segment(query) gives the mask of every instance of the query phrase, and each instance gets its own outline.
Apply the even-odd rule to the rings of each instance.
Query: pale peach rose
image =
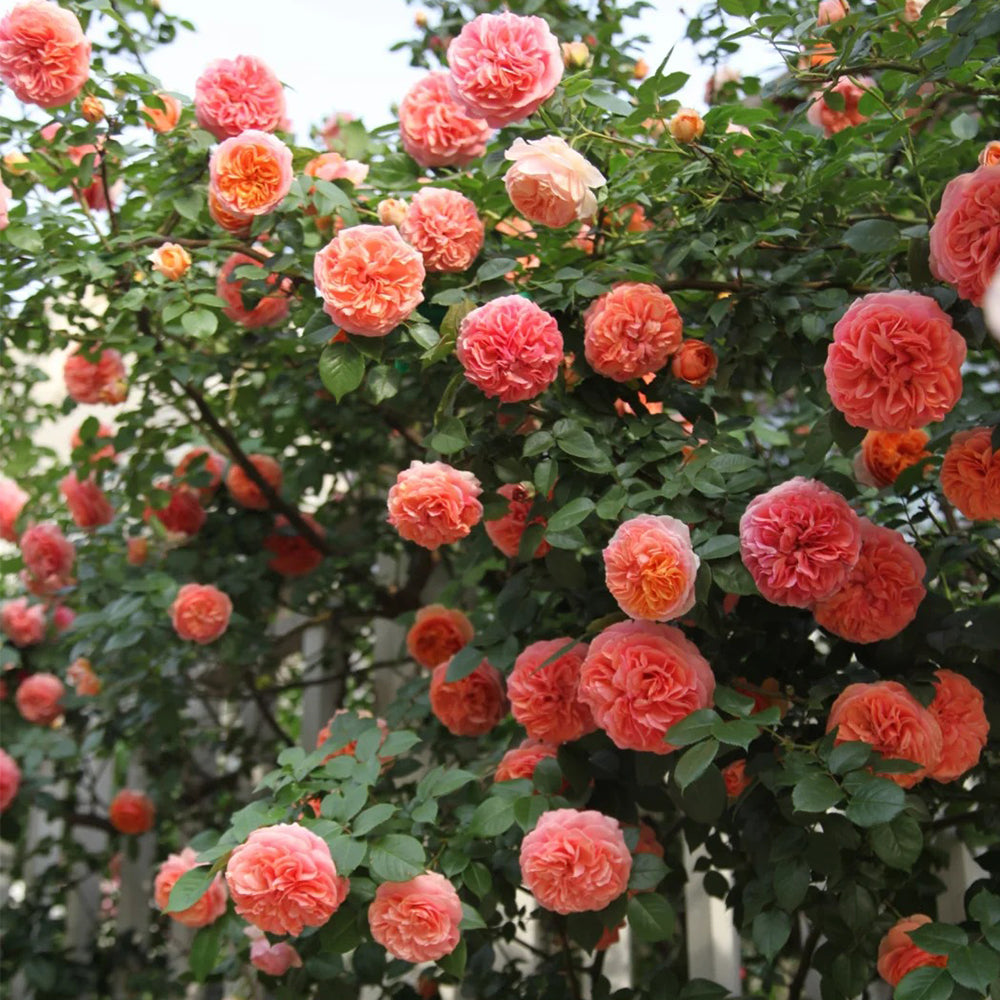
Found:
[[[237,212],[232,212],[221,203],[215,191],[210,187],[208,193],[208,203],[209,213],[214,221],[223,229],[238,236],[246,236],[250,234],[253,222],[253,216]]]
[[[823,129],[827,138],[845,129],[868,121],[868,117],[859,112],[859,102],[866,92],[876,86],[871,78],[862,76],[855,78],[844,76],[838,78],[831,92],[842,95],[844,99],[844,106],[842,110],[834,108],[826,102],[825,92],[817,91],[811,95],[811,103],[807,112],[807,118],[810,124]],[[822,42],[825,56],[827,46]],[[828,51],[833,52],[832,45]]]
[[[300,824],[280,824],[254,830],[244,843],[235,848],[227,864],[226,879],[238,915],[267,933],[297,935],[306,927],[319,927],[326,923],[347,897],[349,886],[348,879],[339,877],[326,842]]]
[[[324,300],[324,309],[334,322],[346,332],[366,336],[384,336],[409,317],[424,298],[422,290],[426,270],[420,253],[406,242],[395,227],[362,225],[344,229],[314,257],[314,278],[317,291]]]
[[[877,966],[879,975],[894,988],[906,974],[915,969],[927,966],[943,968],[947,965],[948,956],[928,953],[914,944],[909,936],[909,932],[919,927],[932,922],[932,918],[924,914],[915,914],[899,920],[889,931],[879,944]]]
[[[183,910],[169,913],[170,918],[188,927],[198,928],[210,925],[226,912],[227,895],[221,874],[214,878],[205,894],[191,906]],[[170,854],[160,866],[154,881],[154,899],[157,907],[162,911],[166,911],[171,891],[179,878],[187,872],[197,867],[197,854],[191,847],[186,847],[178,854]]]
[[[36,585],[35,593],[52,593],[69,585],[76,554],[74,546],[65,536],[58,526],[50,522],[33,525],[22,533],[19,544],[27,573]]]
[[[526,219],[521,218],[520,216],[511,216],[497,222],[494,227],[495,231],[509,237],[528,239],[533,240],[537,239],[537,234]]]
[[[534,829],[525,836],[521,846],[519,861],[524,884],[543,908],[562,914],[601,910],[625,892],[632,867],[632,859],[618,821],[595,810],[554,809],[543,813]]]
[[[135,566],[140,566],[144,564],[148,556],[148,540],[143,537],[130,537],[127,541],[127,554],[126,559],[129,564]]]
[[[596,212],[597,202],[593,189],[604,186],[606,181],[600,171],[558,136],[550,136],[528,141],[518,137],[505,153],[505,159],[513,162],[505,176],[505,187],[513,205],[527,220],[552,228],[562,228],[577,220],[590,220]]]
[[[73,685],[78,696],[96,696],[102,690],[102,682],[93,670],[89,658],[79,657],[71,663],[67,670],[67,680]]]
[[[145,833],[152,829],[155,819],[155,809],[153,803],[145,793],[129,789],[121,789],[113,798],[109,806],[109,821],[116,830],[127,835],[137,835]]]
[[[219,454],[208,448],[199,446],[188,450],[174,469],[173,477],[196,490],[204,503],[210,501],[222,482],[226,462]]]
[[[854,463],[854,473],[859,482],[881,489],[893,483],[903,471],[931,455],[926,448],[929,438],[928,434],[922,430],[911,430],[900,432],[869,430],[866,434]]]
[[[943,490],[948,501],[970,520],[1000,520],[1000,449],[994,450],[992,442],[993,428],[979,427],[957,433],[953,436],[941,467],[940,477]]]
[[[12,191],[0,179],[0,232],[8,227],[9,223],[9,212],[12,195]]]
[[[295,577],[308,574],[320,565],[324,557],[322,550],[318,549],[295,529],[284,515],[280,515],[275,521],[273,530],[263,539],[262,547],[272,554],[267,567],[285,577]],[[321,538],[326,535],[325,529],[309,514],[301,513],[303,519]]]
[[[380,885],[368,910],[368,922],[374,940],[385,947],[392,956],[413,963],[437,960],[452,952],[460,941],[459,926],[463,917],[461,901],[453,885],[437,872],[426,872],[404,882],[387,882]]]
[[[60,481],[59,489],[65,500],[71,516],[76,525],[83,529],[91,529],[110,523],[114,516],[114,509],[107,497],[97,484],[93,477],[79,479],[76,473],[70,473]]]
[[[16,647],[22,648],[42,642],[45,636],[45,617],[43,605],[38,604],[29,606],[27,597],[22,597],[4,602],[0,607],[0,629]]]
[[[965,677],[950,670],[942,669],[935,671],[936,694],[928,708],[939,724],[942,734],[942,753],[937,765],[928,776],[940,782],[952,782],[977,765],[987,742],[990,726],[985,714],[983,694]]]
[[[638,515],[620,524],[603,552],[606,586],[622,610],[632,618],[668,622],[685,614],[694,606],[694,586],[700,560],[693,549],[687,524],[671,516]]]
[[[570,743],[597,728],[589,708],[578,697],[581,668],[588,651],[588,645],[565,637],[531,643],[521,652],[507,681],[507,691],[513,716],[525,729],[529,737],[552,744]]]
[[[123,402],[127,395],[126,371],[120,352],[110,349],[88,351],[86,355],[74,349],[65,360],[63,372],[67,393],[76,403],[113,405]]]
[[[285,100],[282,86],[273,72],[261,61],[254,57],[241,55],[232,60],[219,59],[208,65],[195,84],[195,108],[198,124],[220,141],[251,130],[271,133],[280,127],[286,114]]]
[[[266,510],[271,505],[263,492],[238,463],[232,462],[229,467],[225,480],[226,486],[234,502],[243,507],[254,510]],[[263,480],[268,483],[275,492],[279,492],[283,479],[282,469],[275,459],[263,454],[249,454],[249,460]]]
[[[170,133],[178,124],[182,109],[180,101],[171,95],[159,91],[154,96],[163,104],[162,108],[143,104],[140,109],[143,115],[148,119],[147,124],[151,129],[160,134]]]
[[[519,745],[507,751],[498,765],[494,775],[494,783],[522,779],[532,779],[537,766],[542,760],[556,758],[558,750],[556,745],[529,738]]]
[[[702,340],[689,339],[683,341],[677,353],[673,355],[671,362],[671,371],[675,377],[695,387],[703,387],[715,374],[718,364],[718,359],[713,348]]]
[[[222,207],[229,212],[250,216],[266,215],[276,209],[289,191],[293,178],[291,150],[280,140],[266,132],[251,129],[223,141],[213,152],[209,163],[210,185]]]
[[[482,506],[477,498],[482,492],[479,482],[472,473],[458,470],[443,462],[425,463],[414,459],[409,468],[400,472],[387,497],[388,521],[403,538],[432,550],[466,537],[482,517]]]
[[[979,154],[978,162],[982,166],[990,167],[1000,164],[1000,141],[996,140],[992,140],[986,144]]]
[[[60,604],[54,608],[52,615],[52,625],[57,633],[62,633],[71,627],[76,617],[76,613],[66,605]]]
[[[450,683],[446,679],[450,659],[434,668],[430,686],[430,703],[433,714],[454,736],[480,736],[491,730],[506,715],[508,706],[504,690],[502,675],[485,659],[468,676]]]
[[[618,284],[590,304],[584,315],[584,342],[586,359],[595,372],[621,383],[660,370],[679,349],[682,342],[683,323],[671,297],[652,284],[626,282]]]
[[[161,274],[169,281],[179,280],[190,268],[192,261],[189,252],[177,243],[164,243],[153,251],[147,258],[151,263],[153,270]]]
[[[447,55],[452,93],[470,115],[484,119],[492,127],[501,127],[528,118],[551,96],[562,77],[564,69],[559,41],[541,17],[525,17],[506,11],[498,14],[483,14],[463,26],[461,32],[449,45]]]
[[[413,85],[401,101],[398,114],[402,145],[406,152],[422,167],[465,166],[484,154],[492,130],[483,119],[468,115],[461,104],[453,98],[449,84],[449,74],[445,71],[437,71],[429,74]]]
[[[668,729],[695,711],[711,706],[716,683],[711,668],[694,644],[676,627],[643,621],[627,621],[608,626],[591,643],[580,676],[579,697],[590,708],[596,722],[619,748],[666,754],[675,748],[663,739]]]
[[[115,460],[116,456],[113,444],[109,444],[94,451],[90,456],[90,462],[95,463],[104,459]],[[103,423],[98,423],[98,429],[91,439],[91,448],[98,439],[108,439],[113,440],[116,432],[109,426]],[[70,446],[73,451],[83,446],[83,439],[81,432],[84,425],[82,423],[73,433],[70,438]]]
[[[337,152],[326,152],[320,154],[308,161],[303,170],[305,174],[322,180],[331,182],[340,179],[345,179],[355,186],[361,186],[367,177],[369,170],[369,166],[359,161],[345,158]]]
[[[377,206],[377,214],[381,225],[400,227],[407,215],[408,204],[405,199],[393,198],[388,198],[380,201]]]
[[[465,377],[487,396],[508,403],[532,399],[544,392],[557,378],[563,359],[563,339],[555,318],[531,301],[519,295],[508,295],[494,299],[469,313],[461,322],[456,343],[456,357],[465,370]]]
[[[27,171],[29,160],[23,153],[17,150],[13,150],[3,155],[1,161],[4,168],[11,176],[23,176]]]
[[[705,125],[704,121],[698,112],[689,108],[681,108],[670,120],[668,125],[671,136],[680,144],[690,144],[698,141],[703,136]]]
[[[848,15],[850,11],[849,5],[846,0],[819,0],[817,12],[817,22],[820,26],[832,24],[842,19]]]
[[[20,786],[21,776],[21,771],[15,760],[4,750],[0,747],[0,813],[6,810],[17,795]]]
[[[0,77],[18,100],[45,108],[55,108],[66,104],[78,95],[88,78],[91,48],[78,19],[72,12],[46,0],[25,0],[13,7],[0,20]]]
[[[352,711],[342,708],[337,710],[324,726],[319,731],[316,738],[316,749],[320,749],[331,737],[334,721],[338,716],[353,715],[360,719],[375,718],[370,711],[363,709]],[[354,739],[324,757],[323,763],[340,756],[355,756],[358,741]],[[389,734],[389,728],[384,719],[376,718],[376,724],[380,732],[380,748],[385,741]]]
[[[516,558],[525,529],[531,524],[547,524],[546,520],[538,516],[529,522],[528,518],[533,504],[534,488],[530,484],[505,484],[498,488],[497,493],[509,500],[507,511],[501,518],[484,521],[484,528],[491,542],[508,558]],[[551,545],[542,538],[535,550],[531,558],[542,558],[551,550]]]
[[[920,764],[919,770],[903,773],[887,773],[882,775],[904,788],[911,788],[933,772],[939,764],[942,752],[942,732],[937,719],[914,698],[903,685],[893,681],[850,684],[838,697],[831,708],[826,727],[827,732],[837,729],[835,744],[852,741],[866,742],[885,759],[901,759]]]
[[[263,263],[237,251],[231,255],[220,270],[216,280],[216,294],[227,303],[223,314],[248,329],[256,329],[281,323],[287,318],[290,307],[288,289],[285,284],[277,285],[278,277],[267,272]],[[260,295],[256,292],[251,299],[253,303],[249,308],[244,302],[243,293],[244,279],[237,277],[233,273],[237,267],[253,266],[261,269],[261,279],[273,288],[277,286],[277,290],[272,294]]]
[[[772,603],[797,607],[809,607],[842,589],[859,558],[861,546],[861,521],[842,496],[816,480],[795,477],[754,498],[740,519],[741,558],[763,596]]]
[[[170,609],[172,625],[180,638],[203,644],[211,643],[220,637],[228,627],[232,606],[230,598],[222,591],[211,585],[192,584],[181,586]]]
[[[32,673],[20,682],[15,695],[15,704],[20,714],[26,721],[43,726],[50,726],[64,714],[60,702],[65,692],[65,688],[61,680],[52,673]]]
[[[173,485],[170,481],[160,480],[155,485],[159,490],[169,492],[170,498],[166,506],[157,508],[147,504],[143,514],[144,521],[148,522],[153,517],[160,521],[169,533],[192,536],[198,533],[204,525],[207,518],[201,499],[197,491],[185,485]],[[161,502],[158,497],[156,502]]]
[[[415,619],[406,636],[406,647],[410,656],[423,667],[432,669],[452,656],[471,641],[474,635],[474,628],[465,614],[455,609],[449,609],[438,603],[420,608],[416,614]]]
[[[482,248],[484,237],[484,228],[473,202],[457,191],[426,186],[415,195],[406,211],[400,230],[403,238],[420,252],[427,272],[459,273],[468,269]]]
[[[736,800],[752,783],[752,779],[745,775],[746,759],[741,758],[721,768],[721,773],[725,784],[727,799]]]
[[[262,936],[252,942],[250,952],[250,962],[257,969],[271,976],[278,977],[283,975],[291,968],[302,968],[302,960],[297,950],[291,945],[284,941],[272,944]]]
[[[0,476],[0,538],[10,542],[16,542],[18,537],[16,523],[30,496],[19,487],[17,483],[6,477]]]
[[[563,42],[560,46],[563,58],[565,69],[578,70],[585,68],[590,60],[590,51],[585,42],[579,41]]]
[[[966,356],[966,342],[954,328],[950,318],[931,297],[904,290],[873,293],[856,300],[835,326],[824,369],[831,401],[851,425],[870,429],[901,432],[943,419],[961,397],[962,389],[961,366]]]

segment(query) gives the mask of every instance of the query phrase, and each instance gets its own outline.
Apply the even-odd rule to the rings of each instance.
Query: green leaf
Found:
[[[653,854],[643,852],[634,855],[628,886],[629,890],[641,892],[655,889],[670,870],[662,859]]]
[[[494,796],[486,799],[478,805],[472,816],[469,826],[469,834],[474,837],[489,838],[495,837],[507,831],[515,823],[514,800],[504,797]]]
[[[682,791],[705,772],[714,759],[719,748],[719,742],[712,737],[702,742],[696,744],[685,751],[678,761],[674,771],[674,778]]]
[[[673,909],[668,901],[661,895],[654,893],[639,893],[629,900],[627,910],[628,922],[634,936],[638,941],[655,942],[670,939],[674,934],[676,919]]]
[[[711,735],[714,725],[720,720],[720,716],[711,709],[699,709],[669,728],[665,735],[665,742],[678,747],[689,745],[700,741]]]
[[[738,536],[723,534],[708,539],[695,550],[702,560],[711,560],[725,558],[738,552],[740,548],[740,541]]]
[[[465,940],[463,938],[451,953],[437,960],[437,964],[443,971],[457,979],[461,979],[464,975],[467,958],[467,948]]]
[[[461,420],[453,416],[448,416],[443,418],[427,440],[427,445],[442,454],[449,455],[468,447],[469,441],[464,425]]]
[[[446,683],[452,683],[462,679],[472,673],[483,660],[483,652],[468,644],[458,651],[449,661],[445,677]]]
[[[911,971],[899,982],[893,994],[894,1000],[949,1000],[954,984],[950,974],[946,969],[928,966],[924,966]]]
[[[487,925],[485,921],[479,913],[470,904],[462,902],[462,908],[463,916],[460,925],[460,930],[463,931],[486,929]]]
[[[367,386],[375,403],[379,403],[396,395],[400,387],[402,376],[395,368],[384,365],[380,365],[372,368],[368,375]]]
[[[992,982],[1000,976],[1000,955],[983,943],[975,943],[950,951],[947,968],[954,980],[961,985],[981,993],[985,992]]]
[[[197,903],[208,890],[215,876],[209,865],[196,867],[184,873],[175,883],[171,890],[165,912],[170,913],[177,913],[185,910]]]
[[[968,936],[965,931],[955,925],[933,922],[921,926],[908,933],[914,944],[933,955],[949,955],[953,952],[968,945]]]
[[[905,803],[905,794],[901,787],[888,779],[871,776],[855,790],[844,812],[850,821],[859,827],[869,827],[888,822],[901,812]]]
[[[584,101],[614,115],[625,116],[629,115],[634,109],[632,105],[613,95],[592,87],[582,94]]]
[[[351,825],[351,829],[354,836],[362,836],[386,821],[396,812],[396,806],[386,803],[380,803],[367,808],[358,815]]]
[[[492,889],[492,879],[489,869],[483,864],[479,862],[472,862],[461,875],[465,884],[480,900]]]
[[[579,497],[566,504],[548,519],[547,530],[557,532],[564,531],[582,522],[595,508],[595,504],[591,499],[584,497]]]
[[[791,930],[791,922],[789,916],[785,912],[771,909],[759,914],[754,918],[752,926],[752,934],[753,940],[758,949],[770,960],[774,958],[787,941]]]
[[[811,881],[811,872],[809,866],[803,862],[794,860],[786,862],[780,862],[775,869],[773,879],[775,898],[779,906],[783,909],[790,912],[795,910],[803,903]]]
[[[824,773],[812,772],[794,785],[792,796],[793,806],[796,811],[805,812],[825,812],[843,799],[843,793],[835,780]]]
[[[518,265],[517,260],[510,258],[502,257],[500,258],[495,258],[485,261],[478,269],[476,275],[476,281],[480,283],[486,282],[502,276],[517,269]]]
[[[329,839],[327,843],[339,875],[348,876],[363,863],[367,850],[366,843],[347,836],[343,835]]]
[[[335,398],[338,403],[347,394],[359,387],[364,377],[365,359],[351,344],[342,342],[328,345],[322,352],[319,362],[319,373],[324,386]]]
[[[323,950],[338,954],[343,954],[354,950],[363,939],[357,927],[357,914],[347,906],[341,906],[319,932],[318,937]]]
[[[712,727],[712,735],[720,742],[728,745],[737,746],[747,749],[752,741],[757,738],[760,732],[759,727],[751,721],[744,719],[735,719],[726,721],[719,721]]]
[[[423,846],[413,837],[401,834],[390,834],[373,843],[369,858],[369,868],[375,878],[381,881],[402,881],[415,877],[426,869],[426,858]]]
[[[979,124],[978,117],[964,112],[955,115],[951,120],[950,125],[951,131],[958,139],[968,141],[976,138],[979,131]]]
[[[205,309],[190,309],[181,315],[181,325],[186,332],[195,337],[201,338],[210,336],[216,332],[218,325],[218,318],[215,313]]]
[[[896,246],[900,239],[899,229],[894,222],[882,219],[869,219],[855,223],[844,233],[843,243],[850,248],[862,254],[882,253]]]
[[[194,938],[190,947],[189,958],[190,967],[195,980],[199,982],[204,982],[216,966],[218,962],[223,926],[223,920],[217,920],[210,925],[199,929]]]
[[[890,867],[905,871],[910,870],[923,849],[923,836],[918,822],[912,817],[906,814],[899,814],[890,822],[872,827],[869,833],[869,840],[873,849],[879,858]]]
[[[861,768],[867,764],[872,754],[872,747],[868,743],[851,741],[839,744],[833,748],[828,757],[828,764],[833,774],[841,774]]]

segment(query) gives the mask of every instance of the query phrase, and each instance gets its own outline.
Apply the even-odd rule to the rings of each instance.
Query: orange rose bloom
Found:
[[[703,387],[715,373],[718,365],[718,360],[713,348],[701,340],[689,339],[682,342],[679,350],[672,358],[671,369],[674,376],[696,387]]]
[[[935,672],[936,695],[928,708],[937,720],[942,731],[943,743],[940,761],[929,776],[938,781],[949,782],[960,777],[977,764],[988,737],[989,724],[985,716],[983,695],[966,677],[943,668]]]
[[[210,162],[210,180],[211,188],[222,207],[231,213],[255,216],[268,214],[278,206],[288,192],[293,179],[291,150],[280,140],[266,132],[250,129],[223,141],[213,152]]]
[[[409,655],[424,668],[432,669],[447,660],[470,642],[475,632],[469,619],[460,611],[435,604],[418,609],[414,623],[407,632],[406,645]]]
[[[132,835],[144,834],[154,826],[155,810],[152,802],[144,793],[122,788],[113,798],[109,808],[109,819],[113,827],[121,833]]]
[[[256,510],[267,510],[269,502],[259,487],[249,477],[242,467],[234,462],[230,466],[226,479],[226,485],[234,501],[245,508]],[[280,465],[272,457],[262,454],[250,454],[249,459],[262,478],[277,492],[280,488],[283,476]]]
[[[1000,518],[1000,451],[992,448],[992,430],[986,426],[955,433],[945,456],[940,473],[942,487],[947,500],[970,520],[991,520]]]
[[[915,945],[909,936],[909,932],[932,921],[931,917],[923,914],[914,914],[899,921],[890,929],[879,945],[877,966],[879,975],[894,988],[906,974],[917,968],[925,966],[946,967],[948,959],[946,955],[933,955]]]
[[[669,120],[669,130],[673,138],[679,143],[688,144],[695,142],[703,135],[705,124],[698,112],[689,108],[682,108]]]
[[[178,124],[181,112],[181,105],[178,99],[164,93],[157,93],[156,96],[163,105],[162,109],[143,104],[140,109],[144,116],[148,119],[147,125],[156,132],[161,134],[170,133]]]
[[[102,686],[101,680],[93,670],[90,661],[86,658],[80,657],[73,661],[67,671],[67,679],[74,685],[77,696],[95,696],[100,693]]]
[[[910,430],[898,433],[889,431],[869,430],[862,442],[861,449],[854,463],[854,471],[858,481],[871,486],[882,488],[892,484],[904,470],[916,464],[931,454],[926,448],[929,438],[923,430]]]
[[[189,252],[177,243],[164,243],[152,252],[147,259],[151,262],[153,270],[159,272],[169,281],[179,280],[190,268],[192,261]]]

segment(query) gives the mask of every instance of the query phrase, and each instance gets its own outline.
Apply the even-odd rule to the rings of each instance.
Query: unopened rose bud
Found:
[[[597,44],[597,40],[595,35],[591,34],[583,35],[583,40],[592,50]]]
[[[379,202],[377,208],[378,217],[381,224],[387,226],[391,225],[399,227],[405,218],[408,207],[406,200],[394,198],[388,198]]]
[[[27,157],[19,151],[11,151],[4,155],[3,160],[3,164],[6,172],[13,176],[22,176],[26,171]]]
[[[100,99],[93,95],[88,95],[82,99],[81,108],[81,112],[84,119],[91,124],[95,124],[105,118],[105,109]]]
[[[846,0],[820,0],[817,12],[817,21],[820,26],[834,23],[846,17],[849,12],[849,6]]]
[[[161,274],[169,281],[179,280],[191,266],[191,258],[186,249],[176,243],[164,243],[150,254],[147,259],[151,262],[153,270]]]
[[[564,64],[567,69],[574,70],[582,69],[586,67],[590,58],[590,51],[586,43],[579,41],[565,42],[561,44],[562,55]]]
[[[1000,163],[1000,141],[994,140],[986,144],[979,156],[978,161],[982,166],[994,166]]]
[[[428,22],[428,18],[427,13],[421,10],[416,12],[414,19],[415,25],[419,28],[425,28]]]
[[[669,123],[669,129],[672,136],[677,142],[684,144],[690,144],[700,139],[704,131],[704,122],[699,113],[691,108],[681,108],[671,119]]]
[[[674,376],[696,387],[703,387],[715,373],[718,363],[714,350],[703,341],[695,339],[683,340],[680,350],[672,357],[671,369]]]
[[[647,63],[644,59],[640,58],[635,62],[632,75],[635,79],[640,80],[644,79],[649,74],[649,67]]]

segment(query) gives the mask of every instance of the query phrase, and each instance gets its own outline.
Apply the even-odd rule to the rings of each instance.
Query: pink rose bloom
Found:
[[[220,141],[251,129],[269,133],[279,128],[286,113],[285,100],[281,84],[272,71],[261,61],[254,57],[241,55],[232,60],[220,59],[209,64],[195,84],[195,108],[198,124]]]
[[[600,171],[558,136],[547,136],[539,139],[526,141],[519,136],[505,153],[505,158],[513,163],[505,175],[505,186],[513,206],[528,220],[552,228],[562,228],[577,220],[590,220],[596,212],[597,202],[593,189],[603,186],[606,182]]]
[[[43,605],[38,604],[29,606],[27,597],[22,597],[4,602],[0,607],[0,629],[17,647],[22,648],[42,642],[45,636],[45,617]]]
[[[915,969],[926,966],[942,968],[946,966],[948,961],[948,955],[935,955],[925,951],[914,944],[909,936],[909,932],[919,927],[932,922],[932,918],[924,914],[915,914],[899,920],[889,931],[879,944],[877,967],[879,975],[894,988],[904,976]]]
[[[411,87],[400,103],[398,114],[402,144],[407,153],[422,167],[464,166],[484,154],[492,130],[483,119],[469,116],[458,102],[452,97],[449,83],[450,77],[447,71],[437,71],[428,74]]]
[[[340,179],[346,179],[356,186],[363,184],[369,172],[369,166],[359,161],[345,158],[337,152],[326,152],[318,155],[309,161],[302,170],[305,174],[322,180],[331,182]]]
[[[29,497],[13,480],[0,476],[0,538],[10,542],[16,542],[18,537],[16,530],[16,522]]]
[[[534,491],[530,484],[505,484],[498,488],[497,493],[507,498],[509,502],[506,514],[500,518],[484,522],[485,531],[493,544],[508,558],[515,558],[518,553],[522,536],[529,523],[528,519],[533,503]],[[536,548],[532,558],[542,558],[551,550],[551,545],[543,539]],[[531,524],[547,524],[546,520],[540,516],[530,520]]]
[[[497,14],[483,14],[466,24],[449,46],[447,55],[452,93],[470,115],[485,120],[490,127],[501,127],[527,118],[551,96],[562,77],[564,68],[559,42],[542,18],[521,16],[508,12]]]
[[[950,782],[959,778],[978,763],[988,738],[989,724],[985,714],[983,695],[967,678],[948,669],[935,670],[936,694],[928,709],[937,721],[942,733],[942,752],[937,765],[928,776],[940,782]]]
[[[686,614],[695,603],[694,586],[700,560],[693,550],[687,525],[675,518],[668,516],[639,515],[621,523],[603,553],[606,585],[622,610],[632,618],[660,621],[668,621]]]
[[[992,427],[978,427],[957,433],[953,436],[945,455],[940,472],[941,486],[948,501],[970,520],[989,520],[1000,519],[1000,449],[994,450],[992,443]]]
[[[420,253],[408,244],[394,227],[362,225],[343,230],[314,257],[314,277],[317,290],[323,299],[326,311],[337,325],[347,332],[367,336],[384,336],[406,319],[424,299],[422,287],[425,276],[425,267]]]
[[[0,179],[0,232],[9,226],[9,209],[12,196],[12,191]]]
[[[563,359],[563,340],[555,318],[534,303],[518,295],[507,295],[493,300],[469,313],[461,322],[456,343],[456,356],[465,369],[466,378],[487,396],[508,403],[532,399],[544,392],[557,378]]]
[[[482,517],[482,506],[477,498],[483,490],[473,473],[457,470],[443,462],[425,463],[414,459],[408,469],[401,471],[387,497],[388,521],[403,538],[432,550],[466,537]]]
[[[502,676],[485,658],[474,671],[458,681],[450,682],[445,681],[450,659],[434,668],[430,686],[430,703],[433,714],[454,736],[480,736],[491,730],[506,715],[508,708]]]
[[[584,315],[584,342],[586,359],[595,372],[618,382],[623,382],[661,370],[682,345],[683,322],[670,296],[652,284],[625,282],[617,285],[590,304]]]
[[[625,892],[632,867],[632,859],[618,821],[595,810],[554,809],[543,813],[534,829],[526,835],[521,845],[520,864],[523,882],[543,908],[562,914],[601,910]]]
[[[844,110],[837,110],[827,103],[825,93],[821,91],[814,92],[811,96],[812,101],[807,112],[807,118],[811,125],[822,128],[827,138],[845,129],[869,121],[868,117],[859,113],[859,102],[867,90],[874,87],[874,82],[871,78],[862,76],[855,78],[844,76],[838,79],[831,92],[844,96]]]
[[[406,647],[410,656],[423,667],[432,669],[452,656],[471,641],[475,630],[465,614],[455,609],[449,609],[438,603],[420,608],[416,614],[415,619],[406,636]]]
[[[35,673],[22,680],[15,695],[15,702],[18,710],[26,721],[48,727],[63,715],[63,710],[60,701],[66,691],[61,679],[50,673]]]
[[[472,263],[481,250],[484,239],[484,228],[473,202],[459,192],[443,188],[425,187],[415,195],[408,208],[400,229],[403,238],[420,252],[427,272],[458,273],[465,271]]]
[[[215,877],[204,895],[195,903],[186,909],[168,914],[173,919],[186,926],[196,928],[204,927],[214,922],[225,913],[227,897],[221,874]],[[197,854],[191,847],[186,847],[178,854],[170,854],[160,867],[154,881],[154,897],[157,907],[162,911],[166,911],[171,891],[179,878],[187,872],[197,867]]]
[[[861,521],[842,496],[815,480],[796,477],[757,497],[750,503],[740,521],[741,557],[762,595],[772,603],[797,607],[808,607],[831,596],[843,587],[859,557],[861,546]]]
[[[5,811],[9,806],[16,796],[20,785],[21,771],[15,760],[4,750],[0,747],[0,812]]]
[[[76,403],[91,404],[102,403],[112,405],[123,402],[127,395],[126,371],[120,353],[112,349],[104,349],[95,363],[75,350],[65,360],[63,372],[67,393]]]
[[[992,279],[1000,267],[1000,164],[992,166],[981,166],[973,172],[960,175],[949,182],[943,194],[941,204],[930,231],[930,268],[935,277],[954,286],[960,296],[979,306]]]
[[[155,486],[169,491],[170,499],[167,505],[161,508],[146,506],[143,515],[144,521],[149,522],[150,518],[154,517],[161,522],[169,533],[192,536],[198,533],[207,519],[198,491],[184,485],[173,486],[169,481],[159,481]]]
[[[506,684],[512,713],[531,738],[553,744],[559,744],[576,740],[597,728],[589,708],[578,697],[581,669],[588,651],[588,644],[563,637],[529,644],[518,657]]]
[[[57,605],[52,613],[52,624],[57,633],[61,633],[70,628],[76,617],[76,613],[70,608],[63,604]]]
[[[349,889],[348,879],[339,877],[326,842],[300,824],[279,824],[254,830],[244,842],[234,850],[227,864],[226,879],[238,915],[263,931],[275,934],[299,935],[305,926],[316,927],[324,925],[347,897]]]
[[[72,518],[78,527],[85,529],[91,529],[110,523],[114,516],[114,508],[94,479],[90,477],[80,480],[75,473],[70,473],[60,481],[59,489],[65,499]]]
[[[231,599],[215,586],[192,584],[181,586],[170,610],[173,627],[180,638],[203,644],[211,643],[221,636],[227,629],[232,610]]]
[[[232,275],[236,267],[255,266],[262,269],[261,279],[265,279],[269,285],[274,286],[278,280],[276,275],[267,273],[262,262],[237,252],[231,255],[220,270],[216,280],[216,294],[227,303],[223,314],[248,329],[255,329],[269,326],[285,321],[289,312],[289,298],[283,285],[280,291],[260,297],[250,309],[244,304],[242,292],[244,280]]]
[[[73,545],[58,526],[49,522],[34,525],[22,533],[19,544],[27,572],[36,586],[35,593],[51,593],[61,589],[69,584],[76,553]]]
[[[427,872],[403,882],[386,882],[379,886],[368,912],[368,921],[374,940],[385,947],[392,956],[414,963],[437,960],[452,952],[460,941],[459,926],[463,916],[461,901],[453,885],[443,876],[435,872]]]
[[[91,47],[76,16],[70,11],[43,0],[26,0],[12,8],[0,21],[0,77],[20,101],[46,108],[55,108],[66,104],[78,95],[88,78]]]
[[[320,135],[323,139],[329,148],[332,148],[335,141],[339,137],[342,127],[354,120],[353,115],[347,112],[334,112],[327,117],[320,128]]]
[[[284,975],[289,969],[302,967],[302,959],[296,949],[291,945],[284,941],[272,944],[262,936],[252,942],[250,952],[250,961],[253,966],[266,974],[277,977]]]
[[[861,547],[858,561],[850,572],[843,587],[814,606],[814,614],[818,623],[832,633],[854,643],[870,643],[890,638],[896,635],[912,622],[926,593],[922,583],[927,568],[919,554],[897,531],[874,525],[864,517],[861,521]]]
[[[557,758],[558,746],[530,738],[525,740],[518,746],[507,751],[498,765],[494,777],[494,783],[520,779],[532,779],[537,766],[543,759]]]
[[[932,298],[914,292],[897,290],[890,292],[869,294],[855,301],[835,326],[824,369],[828,390],[834,405],[851,425],[876,430],[902,432],[940,420],[954,407],[962,392],[961,366],[966,357],[966,344],[947,315]]]
[[[579,696],[590,708],[597,723],[618,747],[660,754],[670,753],[675,748],[663,740],[667,729],[697,710],[712,705],[715,685],[712,669],[696,647],[675,627],[647,622],[630,621],[615,624],[602,631],[591,643],[580,677]]]
[[[279,139],[263,131],[248,130],[224,141],[213,151],[209,164],[211,188],[222,207],[229,212],[245,216],[264,216],[277,208],[290,189],[293,178],[291,150]]]
[[[827,733],[837,727],[836,746],[843,742],[858,741],[867,743],[885,759],[900,759],[921,764],[918,770],[905,773],[889,773],[882,775],[904,788],[910,788],[932,774],[940,762],[943,744],[941,728],[935,716],[918,702],[901,683],[890,681],[850,684],[838,697],[831,708],[826,727]]]

